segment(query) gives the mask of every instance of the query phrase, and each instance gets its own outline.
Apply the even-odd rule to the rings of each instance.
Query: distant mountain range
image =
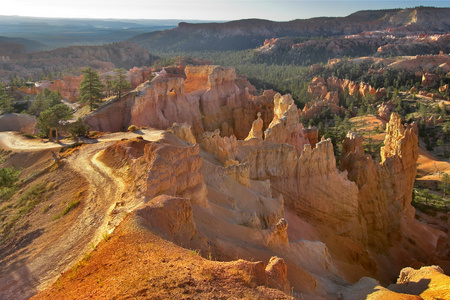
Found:
[[[182,22],[175,28],[169,30],[157,31],[141,34],[129,39],[152,51],[214,50],[240,50],[258,47],[263,43],[265,39],[284,37],[325,37],[356,34],[366,31],[376,31],[385,30],[394,31],[398,35],[410,33],[442,33],[450,31],[450,8],[418,7],[409,9],[372,10],[357,12],[345,17],[327,17],[298,20],[286,22],[276,22],[267,20],[253,19],[240,20],[222,23],[206,23],[198,24]]]
[[[33,52],[47,50],[48,46],[42,43],[32,40],[21,38],[12,38],[0,36],[0,54],[3,55],[22,54],[26,52]]]
[[[162,30],[174,28],[176,25],[184,20],[142,20],[120,19],[74,19],[52,18],[23,17],[19,16],[0,16],[0,36],[12,38],[23,38],[29,40],[37,41],[44,45],[44,48],[39,48],[43,45],[30,46],[30,41],[16,41],[17,43],[22,44],[26,47],[28,51],[39,51],[45,48],[49,49],[74,45],[98,45],[107,43],[118,42],[125,40],[139,34],[150,32],[156,30]]]

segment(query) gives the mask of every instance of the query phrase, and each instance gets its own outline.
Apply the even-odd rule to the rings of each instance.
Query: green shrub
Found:
[[[69,131],[73,138],[74,137],[78,137],[85,136],[85,137],[89,136],[89,129],[90,129],[88,125],[84,124],[83,120],[80,118],[78,118],[78,119],[76,122],[72,123],[69,129]]]
[[[128,131],[130,132],[138,130],[137,126],[133,125],[131,125],[128,127]]]

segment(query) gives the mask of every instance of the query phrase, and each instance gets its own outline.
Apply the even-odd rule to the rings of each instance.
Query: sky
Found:
[[[80,18],[95,18],[134,19],[174,19],[197,20],[231,20],[251,18],[257,18],[284,21],[323,16],[345,16],[359,10],[399,8],[421,6],[450,7],[450,0],[424,1],[383,1],[371,0],[349,1],[337,1],[275,0],[183,0],[95,0],[3,0],[0,6],[0,15],[11,15],[45,17]]]

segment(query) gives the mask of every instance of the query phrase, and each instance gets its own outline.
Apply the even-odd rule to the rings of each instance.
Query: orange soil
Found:
[[[353,126],[358,127],[356,130],[358,134],[362,134],[364,138],[371,137],[375,141],[384,141],[385,134],[384,132],[386,124],[386,121],[377,116],[371,115],[365,116],[357,117],[350,119]],[[379,129],[380,127],[381,133],[374,133],[375,129],[378,125]]]
[[[52,287],[31,298],[32,300],[55,299],[227,299],[231,298],[258,299],[286,299],[291,298],[280,291],[261,286],[256,286],[254,274],[243,266],[242,261],[232,262],[216,262],[205,259],[198,255],[195,251],[182,248],[155,235],[144,227],[131,215],[123,221],[110,238],[101,242],[92,253],[86,256],[75,267],[63,274]]]

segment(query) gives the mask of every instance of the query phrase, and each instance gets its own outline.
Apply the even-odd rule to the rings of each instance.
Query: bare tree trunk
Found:
[[[49,141],[52,142],[53,142],[53,128],[50,128],[49,135]]]

